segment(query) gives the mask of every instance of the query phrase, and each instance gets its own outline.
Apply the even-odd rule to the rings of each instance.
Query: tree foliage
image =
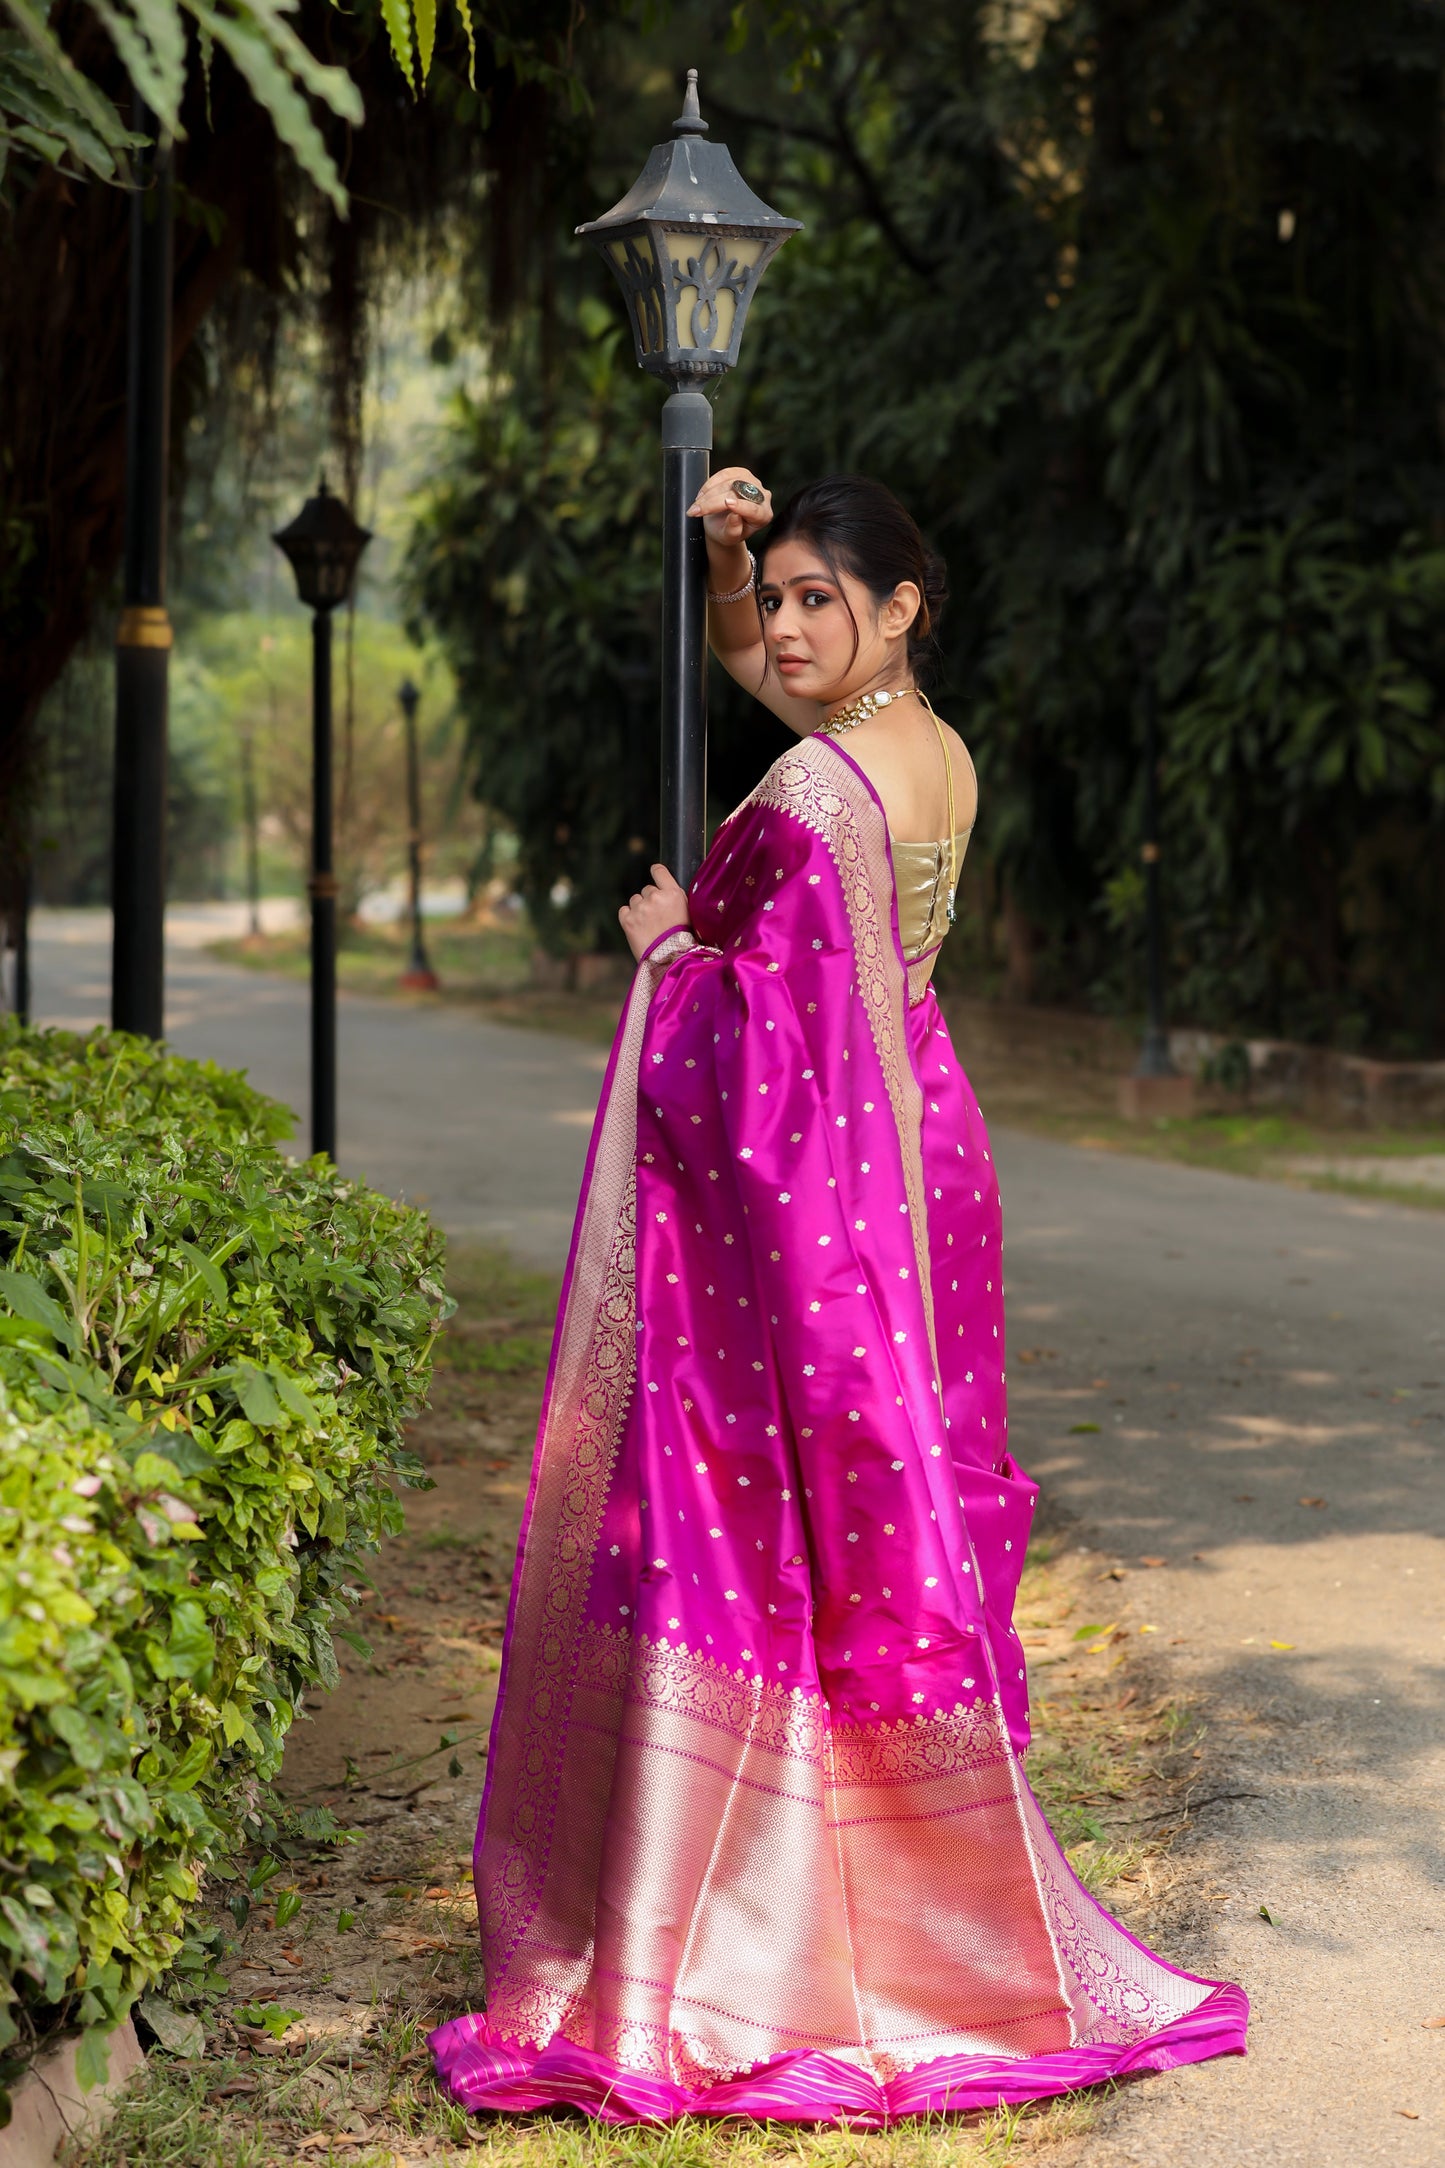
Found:
[[[299,164],[341,211],[346,201],[340,173],[309,107],[313,97],[354,126],[364,119],[358,89],[344,69],[318,61],[293,27],[295,0],[90,0],[153,125],[171,137],[185,134],[182,110],[190,60],[208,75],[217,50],[229,58]],[[130,154],[147,139],[128,126],[110,96],[77,66],[36,0],[2,0],[13,31],[0,40],[0,188],[12,158],[39,160],[76,174],[108,181],[128,177]],[[411,80],[411,44],[407,0],[395,0],[394,38]]]
[[[704,108],[759,192],[807,224],[770,272],[749,324],[738,378],[719,397],[719,456],[747,458],[780,493],[816,472],[856,467],[891,480],[947,554],[955,597],[945,629],[949,703],[974,742],[985,787],[979,837],[993,896],[984,929],[1015,992],[1129,1005],[1139,994],[1140,669],[1126,627],[1143,590],[1158,592],[1170,624],[1162,670],[1172,974],[1194,1018],[1411,1050],[1445,1039],[1445,1004],[1432,946],[1442,907],[1440,708],[1445,666],[1437,606],[1445,482],[1440,436],[1443,12],[1430,0],[1316,0],[1056,0],[825,0],[806,17],[754,9],[729,54],[724,18],[695,0],[663,48],[703,66]],[[617,194],[672,115],[631,51],[612,54],[585,184],[561,208],[568,224]],[[623,539],[600,530],[571,620],[546,623],[569,712],[591,713]],[[652,476],[651,415],[638,411],[629,453],[612,435],[606,455],[622,475]],[[484,495],[485,439],[474,419],[456,454]],[[498,535],[473,558],[480,588],[507,576]],[[581,391],[559,387],[553,427],[563,437]],[[639,794],[612,823],[621,832],[647,816]],[[567,275],[599,292],[606,275],[579,262]]]

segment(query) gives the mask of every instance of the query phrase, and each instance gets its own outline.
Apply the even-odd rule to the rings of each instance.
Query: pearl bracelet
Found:
[[[710,603],[726,605],[741,601],[754,591],[757,581],[757,564],[749,550],[750,571],[748,578],[744,584],[732,592],[720,594],[708,590],[707,599]]]

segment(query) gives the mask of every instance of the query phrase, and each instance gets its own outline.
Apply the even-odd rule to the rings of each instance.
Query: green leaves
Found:
[[[215,1645],[207,1626],[205,1613],[200,1604],[192,1599],[181,1598],[172,1606],[169,1636],[164,1644],[148,1643],[151,1668],[157,1678],[165,1680],[200,1679],[211,1670],[215,1659]]]
[[[87,2093],[97,2086],[105,2083],[109,2074],[110,2032],[113,2028],[91,2025],[83,2030],[79,2039],[76,2056],[76,2074],[82,2093]]]
[[[116,179],[124,170],[127,153],[142,141],[122,121],[111,102],[80,72],[48,27],[48,10],[29,0],[4,0],[4,9],[15,29],[10,35],[0,33],[0,187],[10,155],[34,158],[106,180]]]
[[[197,27],[203,65],[216,45],[227,51],[297,161],[344,215],[347,198],[336,167],[311,111],[312,99],[355,126],[364,119],[359,90],[343,69],[318,62],[290,26],[297,0],[225,0],[217,7],[204,0],[91,0],[128,75],[164,135],[179,137],[192,23]],[[48,10],[29,0],[0,0],[19,36],[0,36],[0,180],[7,150],[109,180],[125,177],[127,156],[145,140],[125,127],[111,102],[75,67],[49,25]]]
[[[16,1316],[38,1325],[63,1345],[73,1350],[77,1343],[75,1323],[29,1273],[0,1270],[0,1301]]]
[[[269,1781],[302,1694],[336,1677],[332,1637],[349,1616],[365,1558],[397,1512],[392,1482],[412,1478],[401,1425],[424,1391],[441,1308],[440,1240],[423,1219],[318,1165],[298,1168],[275,1150],[288,1119],[238,1079],[127,1039],[25,1033],[0,1023],[0,2009],[23,2019],[22,2036],[81,2025],[91,2058],[137,1996],[180,1958],[201,1865],[226,1873],[261,1833]],[[236,1916],[282,1867],[273,1857],[231,1894]],[[323,1843],[337,1834],[329,1816],[301,1835]]]
[[[272,2003],[264,2005],[249,2003],[237,2007],[232,2014],[239,2025],[267,2032],[272,2039],[279,2041],[292,2024],[302,2017],[302,2012]]]

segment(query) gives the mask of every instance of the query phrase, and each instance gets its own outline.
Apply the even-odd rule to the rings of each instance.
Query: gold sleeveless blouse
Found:
[[[929,949],[938,947],[948,930],[947,896],[949,862],[947,842],[904,842],[890,837],[897,901],[900,937],[905,959],[911,963]],[[972,827],[955,834],[956,863],[961,868],[972,832]]]

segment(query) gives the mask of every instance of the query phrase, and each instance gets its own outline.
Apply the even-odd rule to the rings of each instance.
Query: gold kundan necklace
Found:
[[[912,688],[905,688],[897,691],[879,690],[867,693],[837,710],[829,719],[819,726],[818,734],[839,735],[870,719],[882,709],[901,699],[910,696],[924,698]]]

